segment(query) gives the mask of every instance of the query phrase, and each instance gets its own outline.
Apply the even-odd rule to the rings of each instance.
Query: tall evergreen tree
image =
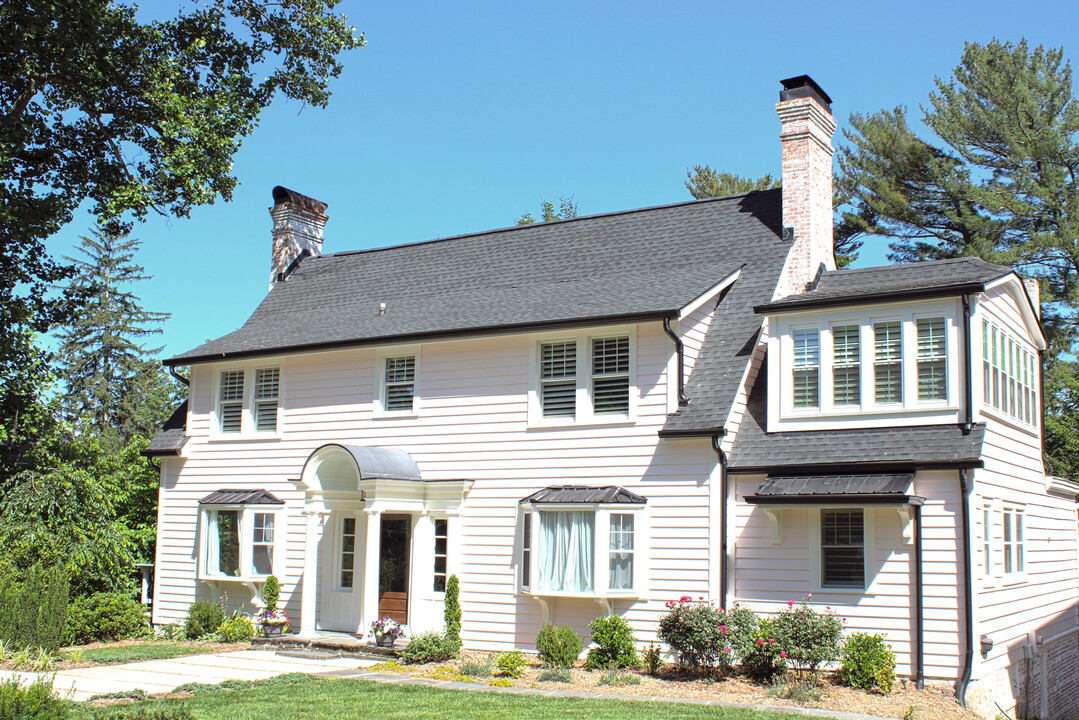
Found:
[[[83,237],[80,248],[83,258],[68,258],[77,269],[70,285],[87,299],[80,315],[60,331],[59,369],[66,386],[62,404],[66,419],[99,436],[104,447],[116,447],[147,428],[137,427],[138,402],[134,402],[148,387],[147,375],[160,374],[150,363],[150,357],[162,348],[145,348],[144,339],[162,332],[160,325],[170,314],[146,311],[129,286],[147,278],[143,268],[133,261],[140,241],[126,236],[117,236],[95,229],[90,237]]]
[[[1076,312],[1079,307],[1079,107],[1073,94],[1071,68],[1060,49],[1030,48],[1025,40],[1013,45],[994,40],[986,45],[969,44],[950,78],[939,79],[926,107],[921,108],[921,120],[933,138],[923,140],[908,123],[906,108],[899,107],[867,116],[854,114],[845,135],[850,145],[840,148],[841,185],[849,192],[851,209],[844,214],[844,225],[856,233],[890,238],[890,260],[905,261],[972,256],[1015,268],[1022,275],[1038,277],[1042,290],[1043,322],[1050,344],[1045,367],[1046,449],[1055,473],[1069,475],[1079,472],[1079,420],[1072,414],[1079,385],[1079,370],[1073,360],[1077,340]]]
[[[558,207],[552,201],[541,200],[540,222],[576,218],[580,213],[572,195],[567,197],[563,196],[556,196]],[[515,224],[519,226],[537,222],[530,213],[526,213],[515,220]]]

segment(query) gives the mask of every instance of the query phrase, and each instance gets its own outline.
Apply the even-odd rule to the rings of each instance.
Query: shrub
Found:
[[[844,644],[841,655],[842,666],[837,672],[838,681],[853,687],[870,690],[877,686],[882,694],[888,694],[894,686],[896,661],[894,653],[882,635],[857,632],[851,635]]]
[[[216,632],[225,620],[224,610],[221,605],[215,602],[207,600],[197,600],[190,606],[185,627],[185,633],[188,639],[197,639],[205,635]]]
[[[536,643],[537,651],[542,662],[548,667],[572,667],[577,661],[579,656],[583,649],[583,641],[570,626],[554,626],[545,622],[541,627],[537,636]]]
[[[659,647],[650,642],[642,654],[643,664],[649,675],[655,675],[660,667],[664,664],[662,656]]]
[[[619,686],[640,684],[641,680],[639,676],[624,670],[616,670],[612,669],[605,672],[596,685]]]
[[[801,671],[815,673],[821,666],[838,659],[842,638],[843,626],[842,621],[834,611],[828,608],[822,613],[815,610],[807,602],[811,596],[807,596],[800,602],[788,601],[788,608],[777,614],[774,619],[773,631],[778,642],[791,665]]]
[[[263,587],[263,599],[266,611],[271,612],[277,609],[277,605],[280,595],[280,587],[279,582],[275,575],[270,574],[267,578]]]
[[[751,679],[764,682],[768,682],[787,671],[786,652],[775,643],[774,628],[774,620],[763,618],[758,621],[757,631],[749,643],[747,650],[741,652],[741,671]]]
[[[253,637],[255,630],[253,625],[250,619],[236,612],[233,616],[225,620],[218,629],[217,632],[223,642],[240,642],[249,640]]]
[[[100,593],[76,598],[69,607],[63,642],[69,645],[76,645],[99,641],[112,641],[143,636],[149,632],[149,626],[146,619],[144,606],[127,595],[120,593]]]
[[[454,645],[454,655],[458,652],[462,645],[460,634],[462,613],[459,598],[459,581],[456,575],[450,575],[446,583],[444,603],[444,618],[446,629],[446,639]]]
[[[598,617],[590,623],[591,639],[598,645],[589,650],[585,665],[587,669],[608,668],[636,667],[639,663],[635,645],[635,640],[628,622],[620,616]]]
[[[514,650],[500,654],[496,663],[500,673],[516,679],[522,677],[524,669],[528,663],[522,652],[518,650]]]
[[[19,579],[11,568],[4,569],[5,583],[0,588],[0,639],[14,648],[32,646],[55,652],[60,647],[66,621],[69,601],[69,580],[67,570],[60,565],[46,566],[36,563]]]
[[[729,671],[735,657],[742,657],[753,649],[751,645],[757,630],[758,621],[756,615],[747,607],[735,604],[728,610],[717,608],[710,602],[693,602],[690,597],[684,596],[678,601],[667,602],[668,612],[660,619],[658,636],[679,654],[682,664],[692,669],[701,671],[718,667],[725,672]]]
[[[406,647],[398,653],[401,660],[409,664],[417,664],[446,661],[456,655],[457,649],[454,645],[444,634],[436,632],[425,632],[411,638]]]
[[[471,677],[480,677],[484,678],[489,677],[493,674],[495,661],[494,657],[488,655],[481,658],[465,659],[458,662],[458,673]]]
[[[66,702],[52,696],[52,680],[39,678],[30,686],[23,686],[17,678],[0,681],[0,720],[63,720],[69,717],[70,712]]]
[[[564,667],[556,667],[543,670],[537,679],[542,682],[548,682],[571,683],[573,678],[573,674],[571,669]]]

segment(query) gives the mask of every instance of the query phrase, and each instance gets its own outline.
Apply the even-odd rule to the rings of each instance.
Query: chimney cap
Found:
[[[323,215],[328,206],[328,204],[317,200],[281,186],[275,186],[272,191],[272,194],[275,206],[285,203],[291,203]]]
[[[780,93],[780,101],[792,100],[797,98],[812,97],[819,101],[830,113],[832,100],[818,84],[807,74],[786,79],[780,81],[784,88]]]

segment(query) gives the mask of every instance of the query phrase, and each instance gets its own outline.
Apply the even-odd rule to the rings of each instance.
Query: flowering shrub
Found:
[[[377,638],[389,636],[395,640],[404,633],[399,623],[390,616],[385,616],[371,623],[371,633]]]
[[[741,669],[744,674],[753,680],[768,682],[787,671],[787,653],[782,647],[775,636],[774,625],[774,620],[769,618],[761,618],[758,623],[756,631],[750,640],[747,649],[741,656]]]
[[[690,596],[684,596],[677,601],[667,601],[668,612],[660,619],[658,637],[679,653],[682,664],[691,669],[702,671],[718,668],[724,673],[729,672],[736,659],[744,657],[751,649],[750,645],[757,631],[758,621],[756,615],[748,608],[736,603],[730,609],[718,608],[712,603],[701,600],[694,602]]]
[[[276,608],[272,610],[265,609],[257,613],[253,616],[254,621],[263,625],[279,625],[283,626],[282,631],[284,633],[288,632],[290,625],[290,620],[284,610]]]
[[[843,621],[830,607],[819,613],[809,605],[810,594],[798,602],[790,600],[787,608],[776,615],[773,620],[774,635],[790,664],[800,671],[814,673],[823,665],[832,662],[838,658],[842,641]]]

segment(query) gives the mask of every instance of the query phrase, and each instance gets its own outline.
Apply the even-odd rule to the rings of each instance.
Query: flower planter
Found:
[[[279,637],[282,635],[283,625],[279,624],[264,624],[263,626],[265,637]]]
[[[394,643],[395,637],[387,634],[387,635],[376,636],[376,645],[380,647],[392,647]]]

